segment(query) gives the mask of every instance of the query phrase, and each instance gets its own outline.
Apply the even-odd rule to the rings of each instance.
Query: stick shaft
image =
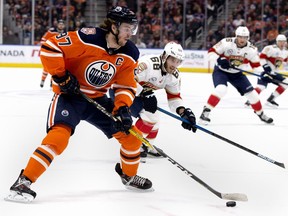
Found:
[[[272,83],[277,84],[281,84],[288,85],[288,83],[278,80],[274,79],[272,79]],[[239,71],[249,74],[256,76],[261,77],[261,75],[253,73],[254,72],[250,72],[245,70],[239,69]]]
[[[285,77],[288,77],[288,74],[285,74],[277,72],[276,73]]]
[[[261,154],[252,150],[241,145],[220,135],[206,129],[198,125],[195,125],[196,128],[200,130],[213,136],[237,147],[258,157],[283,168],[285,168],[285,164],[281,163],[269,158],[268,157]],[[159,107],[158,106],[158,110],[170,116],[179,120],[187,123],[189,124],[191,123],[187,120],[178,116],[163,109]]]

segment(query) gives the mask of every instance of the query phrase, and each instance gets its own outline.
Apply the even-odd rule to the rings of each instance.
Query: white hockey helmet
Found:
[[[170,42],[166,44],[164,48],[163,57],[164,57],[163,62],[165,62],[169,55],[170,56],[171,56],[178,59],[182,61],[186,58],[185,57],[184,51],[181,45],[175,42]]]
[[[248,38],[249,40],[250,33],[247,27],[245,26],[240,26],[238,27],[237,28],[235,32],[236,37],[239,36],[249,37]]]
[[[287,42],[287,39],[285,35],[281,34],[279,34],[276,38],[277,43],[279,41],[283,41]]]

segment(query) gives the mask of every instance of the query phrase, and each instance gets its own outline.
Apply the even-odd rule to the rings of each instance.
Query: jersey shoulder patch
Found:
[[[138,67],[140,71],[143,71],[147,69],[148,67],[146,63],[142,62],[140,63],[139,63]]]
[[[80,29],[80,33],[81,32],[86,35],[95,35],[96,33],[96,28],[90,28],[84,27]]]
[[[84,43],[96,45],[101,47],[105,49],[107,46],[105,36],[107,32],[102,29],[93,27],[84,27],[80,29],[77,32],[80,38]]]

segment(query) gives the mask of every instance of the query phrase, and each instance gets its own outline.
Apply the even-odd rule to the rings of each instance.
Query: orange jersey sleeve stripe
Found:
[[[119,108],[119,107],[124,106],[129,106],[129,108],[132,104],[135,97],[135,93],[134,95],[131,91],[124,89],[120,90],[116,90],[115,93],[115,97],[114,106],[115,104],[114,110],[120,109]]]
[[[50,109],[48,115],[48,126],[49,128],[53,126],[54,124],[55,109],[59,98],[59,95],[55,94],[53,99],[52,100],[52,104],[51,102]]]

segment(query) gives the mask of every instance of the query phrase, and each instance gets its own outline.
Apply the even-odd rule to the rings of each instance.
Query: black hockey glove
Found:
[[[225,57],[221,57],[220,59],[220,56],[217,60],[218,65],[223,69],[229,69],[231,67],[230,63]]]
[[[117,120],[116,122],[115,120],[113,125],[116,130],[124,132],[127,134],[129,133],[129,130],[132,126],[133,120],[131,116],[131,114],[128,107],[127,106],[123,106],[121,107],[120,107],[114,116],[118,119]]]
[[[273,78],[270,73],[268,73],[265,71],[260,74],[260,78],[263,82],[270,83],[273,81]]]
[[[263,67],[265,73],[270,74],[272,71],[271,67],[267,64],[264,64]]]
[[[155,113],[157,109],[157,99],[153,91],[151,90],[147,91],[142,93],[141,94],[143,105],[144,110],[152,113]]]
[[[177,113],[182,117],[180,118],[183,118],[189,121],[191,123],[182,122],[182,126],[184,129],[191,130],[195,133],[197,129],[196,124],[196,119],[194,114],[190,108],[185,108],[183,112],[180,115],[178,112],[180,111],[178,110],[185,107],[178,107],[177,109]]]
[[[80,86],[78,81],[74,75],[73,75],[68,71],[66,71],[65,75],[61,77],[55,76],[57,75],[52,76],[53,80],[58,84],[62,92],[70,94],[79,94],[79,90]]]

